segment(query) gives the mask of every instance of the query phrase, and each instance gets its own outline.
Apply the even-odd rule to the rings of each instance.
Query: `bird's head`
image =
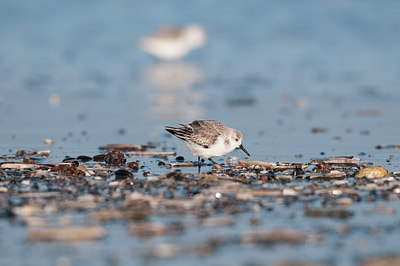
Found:
[[[242,144],[243,138],[243,136],[240,131],[235,129],[233,132],[232,137],[232,142],[235,143],[236,146],[237,144],[236,148],[239,148],[242,149],[249,157],[250,155],[247,151],[243,146]]]

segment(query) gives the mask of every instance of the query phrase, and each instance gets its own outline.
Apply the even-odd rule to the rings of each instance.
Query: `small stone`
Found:
[[[85,165],[79,165],[78,167],[77,165],[77,170],[79,170],[83,172],[83,173],[87,173],[87,170]]]
[[[182,156],[177,156],[176,159],[177,162],[184,162],[184,157]]]
[[[59,165],[52,167],[50,170],[50,172],[55,172],[60,174],[72,176],[79,177],[83,177],[84,175],[84,173],[78,169],[77,168],[76,166],[60,165]]]
[[[275,179],[282,183],[289,183],[293,181],[293,177],[290,175],[283,174],[279,174],[275,176]]]
[[[353,199],[351,198],[345,197],[343,198],[339,198],[337,201],[340,205],[349,206],[353,204]]]
[[[80,165],[79,164],[79,162],[75,159],[77,158],[66,157],[68,158],[66,158],[61,162],[66,163],[71,163],[71,165],[76,166]]]
[[[46,146],[50,146],[54,144],[54,140],[50,139],[51,138],[46,138],[44,141]]]
[[[400,187],[394,187],[392,191],[393,193],[400,194]]]
[[[93,158],[94,161],[97,162],[103,162],[105,159],[105,155],[103,154],[99,154],[101,155],[95,155]]]
[[[232,226],[234,222],[233,218],[231,217],[209,217],[205,218],[202,218],[198,220],[198,226],[205,227],[217,227]]]
[[[35,228],[28,231],[27,236],[28,241],[32,242],[43,241],[83,241],[98,240],[104,238],[106,235],[106,228],[99,226],[84,226],[82,227],[71,227],[49,228]]]
[[[123,165],[126,163],[126,159],[124,154],[119,151],[115,150],[107,153],[104,159],[104,160],[107,164],[114,165]]]
[[[26,180],[22,180],[21,183],[22,186],[29,186],[30,184],[30,180],[28,179],[24,179]]]
[[[77,157],[77,160],[83,162],[87,162],[91,160],[92,160],[92,158],[88,156],[82,155],[81,155]]]
[[[53,107],[57,107],[60,103],[61,99],[59,95],[56,93],[52,93],[48,99],[48,101],[49,105]]]
[[[36,155],[37,153],[36,151],[32,150],[18,150],[16,153],[16,157],[29,156]]]
[[[218,164],[214,164],[212,167],[212,171],[219,172],[222,170],[222,166]]]
[[[33,158],[24,158],[22,162],[25,163],[30,164],[34,164],[36,160]]]
[[[282,192],[282,195],[285,196],[297,196],[297,192],[293,189],[289,188],[284,188]]]
[[[358,178],[364,178],[362,177],[371,178],[379,178],[386,177],[388,174],[386,169],[380,166],[370,166],[372,167],[367,167],[362,169],[357,173],[355,177]]]
[[[324,133],[328,131],[328,129],[326,128],[319,127],[315,127],[311,129],[311,131],[313,134],[320,133]]]
[[[126,164],[128,165],[127,166],[133,170],[133,171],[137,172],[139,169],[139,163],[137,162],[130,162]]]
[[[118,180],[130,178],[134,177],[132,176],[134,175],[130,172],[124,169],[120,169],[115,172],[115,178]]]

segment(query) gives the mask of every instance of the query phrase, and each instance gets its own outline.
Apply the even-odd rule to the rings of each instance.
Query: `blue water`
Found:
[[[66,156],[94,155],[99,153],[98,147],[109,143],[144,144],[149,141],[161,141],[169,149],[174,149],[187,160],[195,160],[178,139],[167,137],[163,127],[200,119],[216,119],[243,132],[244,145],[254,160],[270,161],[309,162],[311,158],[366,153],[361,159],[386,168],[390,171],[400,171],[400,150],[387,149],[377,150],[376,145],[400,144],[400,89],[400,30],[399,1],[275,1],[186,1],[45,1],[14,1],[2,0],[0,6],[0,154],[9,154],[21,149],[46,149],[44,138],[54,139],[50,161],[59,162]],[[144,243],[127,236],[126,229],[120,224],[106,225],[110,235],[105,241],[77,247],[60,245],[28,245],[25,241],[26,228],[1,220],[0,225],[0,247],[1,265],[52,265],[61,256],[69,257],[73,265],[97,265],[112,264],[113,255],[117,257],[120,264],[143,263],[134,250]],[[265,263],[303,256],[306,261],[329,262],[340,265],[356,264],[360,257],[377,254],[399,253],[393,248],[399,236],[397,231],[391,234],[383,233],[373,236],[361,233],[341,240],[340,236],[329,238],[323,246],[275,247],[270,250],[250,249],[228,246],[207,258],[187,257],[166,261],[150,261],[157,264],[221,264]],[[190,23],[197,23],[204,26],[208,34],[208,42],[204,48],[192,52],[181,62],[168,65],[139,50],[138,43],[141,37],[169,25],[183,26]],[[274,215],[263,216],[265,229],[271,224],[280,224],[313,230],[319,221],[301,218],[302,213],[294,220],[283,214],[279,219]],[[167,85],[169,79],[158,81],[159,73],[168,75],[181,73],[174,86]],[[165,169],[155,167],[156,163],[148,158],[137,158],[145,161],[154,174],[165,173]],[[232,230],[245,230],[249,225],[240,225],[243,218],[237,217],[236,226]],[[357,249],[357,243],[364,238],[368,243],[366,251]],[[384,222],[398,224],[400,216],[386,217]],[[327,128],[327,133],[311,134],[313,127]],[[367,110],[377,111],[375,116],[363,116],[358,113]],[[53,94],[60,98],[58,104],[50,104],[49,99]],[[373,204],[362,203],[354,208],[374,208]],[[19,255],[27,250],[30,260],[25,260]],[[234,151],[231,155],[244,158],[242,151]],[[200,239],[200,235],[194,232],[185,236]],[[390,203],[399,213],[398,202]],[[276,213],[284,213],[286,209],[282,207]],[[331,226],[337,226],[340,222],[333,221]],[[197,169],[183,169],[191,173]],[[117,133],[123,128],[124,134]]]

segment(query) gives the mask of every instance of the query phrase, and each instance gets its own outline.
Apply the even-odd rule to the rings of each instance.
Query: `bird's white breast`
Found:
[[[185,144],[189,150],[193,155],[201,157],[207,159],[209,158],[221,156],[231,152],[232,151],[237,147],[233,145],[234,144],[230,142],[228,146],[225,142],[225,138],[221,136],[219,136],[215,142],[209,148],[205,148],[189,141],[184,141]]]

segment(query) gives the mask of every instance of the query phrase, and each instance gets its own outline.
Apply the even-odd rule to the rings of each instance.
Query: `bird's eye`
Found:
[[[235,140],[235,141],[239,141],[237,137]]]

